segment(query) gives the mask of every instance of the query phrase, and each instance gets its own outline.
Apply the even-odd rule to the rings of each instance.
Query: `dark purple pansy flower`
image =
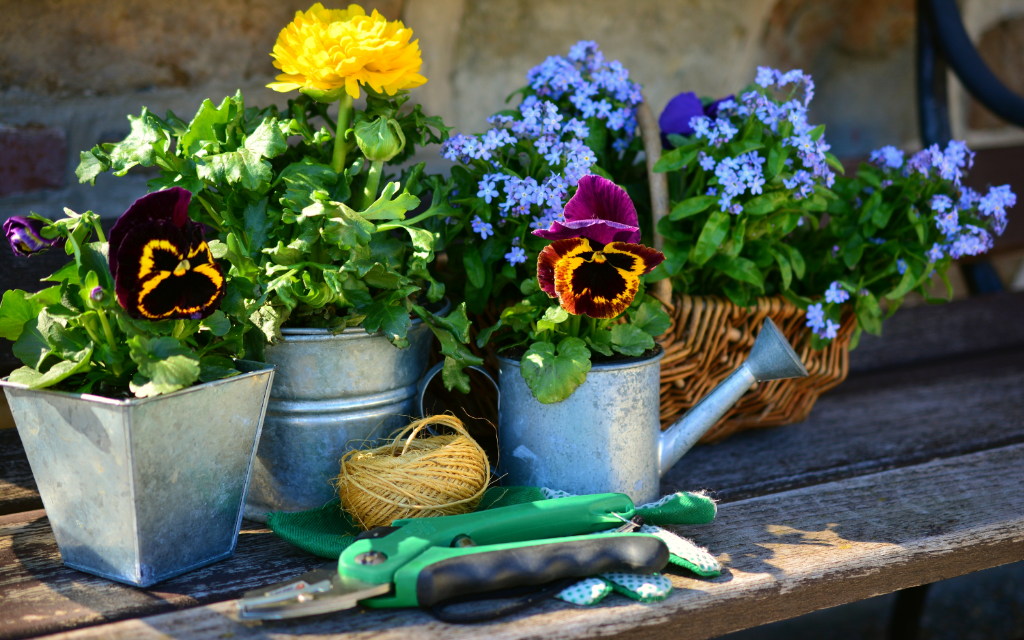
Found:
[[[53,239],[45,239],[40,232],[47,223],[40,220],[19,216],[14,216],[4,222],[3,231],[16,255],[24,257],[43,252],[56,244],[62,243],[64,239],[60,236]]]
[[[704,105],[694,92],[685,92],[677,95],[669,101],[659,118],[659,125],[663,147],[667,149],[672,149],[667,137],[668,134],[675,134],[683,136],[693,135],[694,130],[689,124],[692,117],[704,115],[713,118],[717,117],[719,106],[724,101],[734,99],[731,95]]]
[[[202,225],[192,222],[186,214],[191,195],[187,190],[177,187],[149,194],[137,200],[118,220],[110,233],[109,264],[115,279],[115,291],[118,302],[131,317],[152,320],[206,318],[215,311],[224,295],[224,277],[205,240]]]
[[[638,243],[641,237],[636,210],[626,191],[611,181],[596,175],[588,175],[581,178],[576,192],[564,208],[564,222],[554,222],[549,230],[534,230],[532,234],[549,240],[573,238],[587,238],[603,245],[615,242]]]

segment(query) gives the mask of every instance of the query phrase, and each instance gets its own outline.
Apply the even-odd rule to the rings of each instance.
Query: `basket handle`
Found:
[[[664,239],[657,231],[659,221],[669,213],[669,193],[666,173],[654,173],[654,166],[661,157],[662,148],[661,137],[658,123],[651,110],[646,97],[642,94],[643,99],[638,108],[638,117],[644,148],[651,200],[653,234],[654,248],[663,252]],[[672,289],[670,279],[664,279],[654,284],[653,293],[665,306],[672,307]]]

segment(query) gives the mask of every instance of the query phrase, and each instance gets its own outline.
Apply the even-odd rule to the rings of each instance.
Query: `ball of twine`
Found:
[[[398,433],[389,444],[371,449],[350,451],[340,459],[341,471],[335,482],[342,508],[352,514],[359,526],[366,530],[389,525],[396,519],[438,516],[468,513],[476,507],[485,492],[490,476],[489,462],[483,449],[472,439],[460,420],[451,415],[438,415],[417,420]],[[415,438],[428,425],[441,425],[453,429],[458,434]]]

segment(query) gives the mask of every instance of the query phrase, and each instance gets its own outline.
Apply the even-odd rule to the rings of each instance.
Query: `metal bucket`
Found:
[[[505,474],[503,484],[510,486],[542,486],[578,494],[614,492],[625,493],[637,504],[650,502],[660,497],[658,446],[660,431],[659,408],[660,364],[665,352],[659,346],[659,353],[647,359],[595,364],[584,382],[564,401],[545,405],[536,400],[521,374],[520,362],[499,356],[499,473]]]
[[[266,359],[278,368],[245,507],[245,519],[265,522],[268,511],[296,512],[321,507],[337,495],[331,481],[339,474],[339,459],[348,450],[376,440],[408,424],[416,409],[417,386],[427,366],[433,333],[420,319],[414,319],[408,333],[409,347],[397,350],[381,333],[369,334],[362,328],[350,328],[333,335],[326,329],[283,329],[284,341],[266,350]],[[437,315],[445,315],[451,307],[448,302]]]
[[[257,370],[152,398],[119,400],[84,394],[33,390],[1,380],[65,566],[120,582],[144,587],[234,555],[243,503],[274,374],[272,366],[254,364]]]

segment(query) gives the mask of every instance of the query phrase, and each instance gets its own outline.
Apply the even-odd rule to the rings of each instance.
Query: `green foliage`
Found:
[[[199,383],[239,374],[232,359],[242,356],[246,323],[235,314],[228,315],[219,310],[203,320],[171,320],[159,322],[132,319],[116,301],[113,280],[109,271],[106,242],[87,242],[94,231],[99,235],[99,219],[91,213],[78,215],[68,210],[68,217],[56,221],[43,228],[48,237],[63,236],[75,259],[46,280],[59,283],[32,295],[20,290],[5,291],[0,307],[0,337],[14,341],[13,352],[25,365],[12,373],[9,380],[35,389],[50,388],[73,392],[122,397],[133,394],[141,398],[171,392]]]
[[[405,172],[403,176],[383,174],[386,159],[397,165],[410,155],[416,145],[444,142],[448,131],[439,118],[425,116],[418,105],[400,116],[399,111],[409,95],[368,97],[366,110],[357,112],[344,141],[336,139],[326,106],[305,96],[289,101],[287,110],[247,108],[240,92],[216,105],[207,99],[188,124],[169,111],[163,120],[144,109],[140,117],[132,119],[132,135],[119,143],[101,145],[84,154],[77,174],[82,182],[91,182],[105,170],[121,175],[135,165],[158,167],[161,175],[148,183],[152,190],[181,186],[193,194],[189,215],[212,228],[210,247],[230,280],[223,308],[227,314],[253,325],[264,345],[252,336],[245,341],[250,357],[259,358],[265,345],[280,339],[282,325],[340,330],[361,325],[369,332],[381,331],[398,348],[406,346],[413,306],[432,318],[422,305],[439,301],[445,289],[427,270],[441,235],[422,223],[453,212],[445,197],[436,197],[445,183],[436,177],[423,178],[423,163]],[[162,390],[201,371],[178,360],[136,387],[148,390]],[[434,187],[435,203],[412,220],[405,216],[420,205],[421,182]],[[348,145],[347,161],[340,173],[331,168],[336,144]],[[464,367],[469,361],[453,350],[452,361]],[[361,147],[371,151],[370,159],[360,153]]]
[[[497,323],[481,332],[477,339],[478,347],[493,342],[498,350],[529,345],[529,349],[523,357],[521,371],[536,398],[544,404],[565,400],[585,380],[593,358],[641,357],[656,346],[654,338],[662,334],[671,325],[671,319],[655,298],[645,295],[642,286],[631,306],[616,319],[598,319],[570,314],[544,292],[536,292],[502,312]]]

